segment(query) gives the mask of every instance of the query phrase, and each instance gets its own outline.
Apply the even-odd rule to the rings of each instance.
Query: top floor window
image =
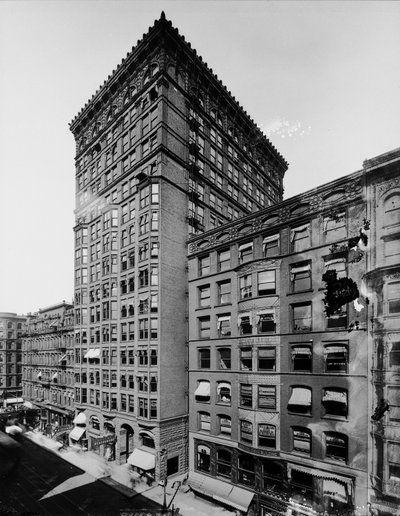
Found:
[[[253,242],[246,242],[248,243],[241,244],[239,247],[239,259],[240,263],[244,263],[253,259]]]
[[[325,239],[327,242],[331,242],[342,239],[346,238],[347,231],[346,230],[346,217],[344,212],[334,217],[326,217],[324,220],[324,227]]]
[[[386,199],[384,206],[384,222],[385,226],[394,225],[400,223],[400,194],[395,194]]]
[[[264,237],[263,242],[263,253],[264,257],[274,256],[279,254],[279,236],[277,233],[276,235],[272,235],[270,236]]]
[[[291,236],[292,252],[300,252],[309,249],[310,245],[310,228],[308,223],[306,225],[295,228],[291,230]]]
[[[230,268],[230,249],[224,249],[226,250],[219,251],[218,254],[218,271],[222,271],[226,270]]]
[[[199,276],[203,276],[209,274],[210,272],[210,256],[208,255],[206,256],[200,257],[198,262],[199,268]]]

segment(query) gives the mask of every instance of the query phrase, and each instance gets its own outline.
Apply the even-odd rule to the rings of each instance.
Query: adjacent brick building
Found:
[[[157,478],[187,470],[188,425],[187,347],[188,327],[187,273],[187,238],[282,200],[282,179],[288,165],[209,68],[163,15],[127,55],[71,123],[76,145],[75,310],[75,403],[80,415],[73,433],[74,440],[120,462],[128,461],[137,469]]]
[[[197,492],[231,507],[264,515],[284,513],[288,509],[299,514],[367,514],[367,503],[375,500],[388,501],[388,515],[398,501],[400,483],[398,467],[400,430],[398,418],[398,334],[400,309],[398,273],[400,250],[399,149],[364,163],[364,169],[189,240],[189,444],[190,484]],[[379,417],[379,408],[385,403],[390,410]],[[375,476],[372,485],[369,478],[373,470]]]
[[[26,318],[15,313],[5,312],[0,312],[0,407],[15,406],[19,406],[22,402],[21,395],[22,397],[22,372],[21,351],[23,326]]]
[[[24,400],[31,402],[36,407],[40,408],[40,429],[51,435],[71,427],[74,416],[74,371],[73,367],[74,355],[73,343],[74,339],[74,318],[73,305],[63,302],[40,310],[33,314],[28,314],[24,330],[22,345],[23,374],[22,383]]]

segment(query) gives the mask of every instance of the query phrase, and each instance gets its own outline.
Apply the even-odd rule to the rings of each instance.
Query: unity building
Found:
[[[84,440],[88,447],[120,462],[128,462],[139,472],[157,478],[188,470],[188,277],[187,238],[250,214],[282,200],[282,180],[288,165],[219,80],[178,32],[163,15],[127,55],[71,123],[70,127],[76,141],[75,312],[75,403],[79,416],[73,435]]]
[[[365,162],[362,170],[190,239],[189,252],[189,485],[199,494],[243,511],[263,515],[360,514],[396,514],[400,504],[400,360],[400,148]]]

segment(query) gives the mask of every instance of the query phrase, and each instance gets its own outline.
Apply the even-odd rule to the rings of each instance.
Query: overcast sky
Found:
[[[26,313],[65,300],[70,301],[73,295],[74,143],[68,124],[99,86],[160,15],[161,9],[214,71],[290,164],[284,183],[286,198],[360,169],[364,160],[400,146],[400,2],[358,2],[178,1],[4,1],[0,2],[0,265],[0,311]]]

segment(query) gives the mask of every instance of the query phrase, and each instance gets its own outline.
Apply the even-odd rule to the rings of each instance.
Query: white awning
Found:
[[[148,300],[149,296],[149,293],[145,292],[147,293],[142,293],[138,295],[138,299],[141,301],[145,301]]]
[[[322,399],[323,402],[329,401],[341,403],[347,405],[347,396],[345,392],[342,392],[330,390],[326,389]]]
[[[248,249],[251,249],[253,246],[253,242],[249,242],[251,243],[246,243],[239,246],[238,250],[240,251],[238,252],[242,252]]]
[[[72,439],[76,441],[79,441],[83,435],[85,433],[86,429],[85,427],[79,427],[77,426],[70,432],[69,437]]]
[[[335,264],[347,262],[345,258],[337,258],[325,262],[324,265],[326,267],[330,266]]]
[[[155,455],[140,449],[135,449],[128,459],[128,464],[138,467],[146,472],[155,468]]]
[[[92,349],[90,349],[85,353],[84,358],[85,359],[91,358],[92,353]]]
[[[348,499],[345,486],[343,484],[339,483],[332,479],[323,479],[323,494],[329,496],[329,497],[340,501],[346,503]]]
[[[23,403],[23,398],[8,398],[5,400],[7,404],[10,404]]]
[[[293,388],[291,397],[290,398],[288,404],[290,405],[311,406],[311,390],[306,388],[296,387],[297,388]]]
[[[194,394],[196,395],[194,396],[209,397],[210,395],[210,383],[207,381],[200,381],[196,390]]]
[[[241,511],[247,512],[254,495],[254,493],[218,479],[205,476],[195,472],[190,472],[188,480],[188,483],[192,490],[199,492],[213,498],[214,499]]]
[[[58,377],[58,372],[57,372],[53,374],[51,379],[54,380],[56,380]]]
[[[100,348],[96,348],[92,350],[91,359],[95,359],[100,358],[101,355]]]
[[[59,358],[58,362],[63,362],[61,361],[66,360],[67,356],[65,353],[64,355],[62,355],[60,359]]]
[[[311,267],[310,268],[310,264],[306,264],[308,265],[293,267],[291,267],[291,273],[294,274],[298,273],[305,272],[309,271]]]
[[[39,371],[37,375],[37,378],[41,378],[42,376],[42,371]]]
[[[337,354],[346,354],[347,352],[347,348],[344,346],[328,346],[324,348],[324,355]]]
[[[231,390],[231,386],[230,383],[226,382],[219,382],[217,386],[217,393],[219,394],[222,388],[223,389],[229,389],[229,391]]]
[[[304,347],[298,346],[300,347],[293,347],[292,350],[292,355],[304,355],[311,356],[312,354],[311,349],[305,346]]]
[[[226,321],[230,321],[230,316],[218,316],[218,322]]]
[[[86,416],[84,412],[80,412],[74,419],[73,422],[74,424],[78,424],[78,425],[82,424],[86,424],[87,419]]]
[[[263,242],[263,244],[269,243],[270,242],[279,240],[279,234],[275,234],[270,236],[264,237]]]

